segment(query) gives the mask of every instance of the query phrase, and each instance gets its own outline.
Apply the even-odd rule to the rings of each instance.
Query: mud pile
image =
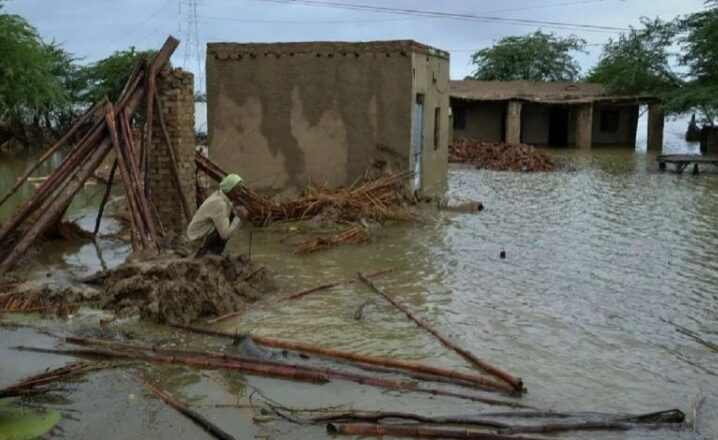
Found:
[[[451,143],[449,147],[449,161],[456,163],[469,163],[475,165],[479,169],[485,169],[499,171],[520,171],[524,172],[555,171],[559,165],[547,154],[538,150],[534,146],[522,144],[510,144],[481,142],[465,138],[461,138]]]
[[[148,260],[129,262],[111,270],[103,272],[83,281],[99,287],[102,292],[100,306],[113,311],[120,316],[139,315],[143,318],[159,322],[170,322],[187,323],[200,318],[216,317],[240,309],[245,303],[255,301],[265,294],[275,290],[273,278],[266,268],[249,263],[242,256],[231,256],[194,259],[167,254]]]

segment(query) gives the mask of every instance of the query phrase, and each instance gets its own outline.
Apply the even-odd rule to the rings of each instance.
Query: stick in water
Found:
[[[222,430],[203,416],[193,410],[183,403],[175,399],[168,393],[154,386],[144,379],[138,376],[135,376],[137,380],[156,396],[199,426],[215,438],[221,440],[236,440],[236,438]]]
[[[359,278],[374,291],[383,297],[420,327],[432,334],[437,340],[463,357],[474,365],[490,373],[508,383],[518,391],[523,391],[523,383],[521,378],[516,377],[509,373],[499,369],[486,362],[467,350],[459,346],[442,335],[423,320],[419,318],[380,289],[362,273],[358,273]]]

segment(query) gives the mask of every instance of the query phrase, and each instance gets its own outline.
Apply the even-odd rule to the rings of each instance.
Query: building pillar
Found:
[[[592,102],[587,104],[582,104],[577,106],[576,120],[575,143],[576,147],[581,148],[591,148],[592,144],[593,113],[593,106]]]
[[[510,144],[517,144],[521,143],[521,117],[522,103],[519,101],[508,101],[507,107],[505,129],[505,143]]]
[[[174,153],[180,184],[187,200],[190,214],[194,214],[196,207],[196,166],[194,160],[196,144],[194,129],[194,99],[193,74],[179,69],[164,68],[158,76],[156,85],[159,96],[164,121]],[[168,152],[159,118],[155,116],[152,128],[152,141],[147,150],[147,161],[146,182],[150,199],[157,211],[158,216],[166,233],[173,234],[177,237],[183,235],[188,223],[185,218],[183,205],[175,185],[171,159]]]
[[[662,152],[663,142],[664,120],[664,111],[662,105],[658,102],[653,104],[649,104],[648,109],[648,117],[647,148],[649,150]]]

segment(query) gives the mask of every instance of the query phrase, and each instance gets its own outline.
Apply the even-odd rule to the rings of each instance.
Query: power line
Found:
[[[111,47],[124,40],[131,35],[137,31],[146,24],[161,13],[165,11],[166,8],[172,4],[175,0],[169,0],[163,4],[158,8],[151,13],[147,18],[139,23],[133,27],[128,31],[124,31],[122,35],[105,45],[102,49],[96,50],[87,55],[88,58],[91,58],[101,52],[104,52],[106,49]]]
[[[414,9],[395,8],[360,4],[350,4],[321,0],[254,0],[264,2],[330,8],[349,10],[356,10],[369,12],[416,16],[478,21],[520,25],[530,25],[551,28],[597,32],[604,32],[613,33],[627,31],[631,29],[621,27],[549,21],[500,17],[486,15],[459,13]]]
[[[226,16],[200,16],[200,18],[209,20],[239,22],[245,23],[268,24],[308,25],[319,24],[338,24],[361,23],[376,23],[406,21],[422,20],[445,19],[447,17],[436,17],[428,16],[399,18],[377,19],[340,19],[318,20],[274,20],[230,17]],[[482,11],[481,14],[490,14],[508,12],[524,11],[541,8],[542,9],[546,8],[602,2],[606,0],[580,0],[578,1],[573,1],[531,6],[526,6],[518,8],[501,9],[488,11]]]

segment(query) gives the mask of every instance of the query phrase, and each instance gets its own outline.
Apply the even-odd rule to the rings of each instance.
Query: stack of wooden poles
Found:
[[[107,98],[95,104],[87,113],[18,180],[9,193],[0,200],[0,205],[8,200],[47,159],[73,139],[77,139],[59,165],[36,191],[0,229],[0,276],[10,270],[22,256],[43,234],[60,221],[73,198],[95,172],[112,150],[116,156],[111,170],[108,186],[102,201],[95,229],[97,233],[104,206],[108,198],[115,172],[118,168],[126,196],[132,231],[131,240],[134,251],[157,252],[161,229],[161,224],[147,197],[140,162],[144,163],[141,159],[146,153],[145,145],[150,145],[154,100],[157,95],[155,88],[156,75],[167,62],[180,42],[170,36],[151,61],[141,60],[135,67],[116,103],[111,103]],[[140,150],[136,153],[132,133],[132,121],[145,103],[146,136]]]
[[[390,220],[403,221],[421,221],[420,216],[400,207],[406,183],[414,172],[401,170],[372,180],[364,179],[361,183],[348,188],[332,189],[322,186],[309,186],[300,198],[284,202],[275,202],[244,185],[229,196],[238,204],[246,208],[249,214],[248,218],[255,226],[264,226],[279,221],[295,221],[309,219],[329,207],[338,208],[340,219],[350,221],[360,218],[367,218],[378,221]],[[219,181],[228,173],[201,153],[197,151],[195,159],[198,169],[215,181]]]

